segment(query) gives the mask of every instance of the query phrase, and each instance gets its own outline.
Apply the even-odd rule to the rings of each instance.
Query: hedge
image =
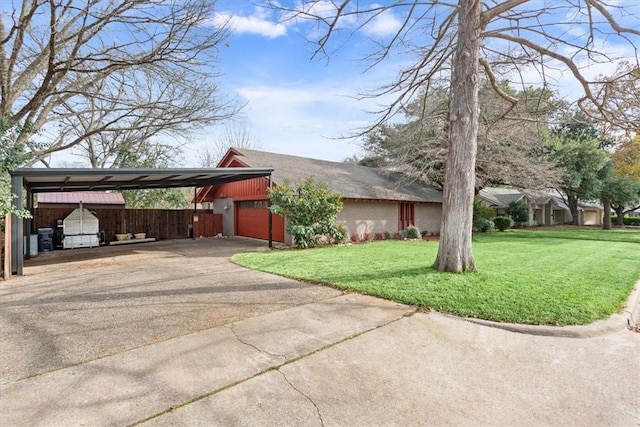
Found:
[[[640,226],[640,217],[624,217],[623,221],[625,225]],[[617,221],[617,217],[612,215],[611,220],[614,225]]]

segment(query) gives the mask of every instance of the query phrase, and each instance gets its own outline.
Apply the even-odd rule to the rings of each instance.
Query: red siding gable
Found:
[[[232,198],[237,201],[248,200],[258,200],[267,199],[268,178],[253,178],[253,179],[228,183],[215,187],[213,191],[208,192],[205,201],[212,201],[217,198]]]
[[[211,202],[219,198],[232,198],[237,201],[250,200],[267,200],[267,190],[269,183],[269,179],[264,177],[247,180],[239,181],[203,188],[199,190],[196,198],[198,203],[207,202]],[[239,153],[232,149],[230,149],[223,159],[219,162],[218,167],[248,167],[248,165],[242,162],[236,157]]]

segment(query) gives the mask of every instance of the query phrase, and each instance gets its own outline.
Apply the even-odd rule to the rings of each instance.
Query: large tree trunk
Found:
[[[442,218],[438,254],[434,265],[438,270],[450,272],[475,271],[471,242],[472,238],[473,203],[475,184],[475,167],[477,147],[478,119],[478,67],[480,40],[480,2],[476,0],[460,0],[458,14],[458,38],[453,63],[450,106],[449,129],[449,145],[444,180]]]
[[[625,225],[624,224],[624,214],[625,208],[623,205],[619,205],[614,207],[616,214],[617,218],[616,219],[616,225],[621,226]]]
[[[567,198],[568,206],[570,210],[572,217],[572,225],[580,225],[579,217],[578,202],[578,197],[575,193],[567,192]]]
[[[604,213],[603,216],[603,229],[606,230],[610,230],[611,228],[611,199],[608,197],[604,197],[603,200]]]

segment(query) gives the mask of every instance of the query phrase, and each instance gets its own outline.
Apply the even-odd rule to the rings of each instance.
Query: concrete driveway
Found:
[[[250,239],[227,238],[221,239],[177,240],[123,246],[67,250],[41,254],[25,263],[25,275],[0,284],[0,384],[77,364],[251,317],[339,295],[339,291],[251,271],[229,263],[227,258],[239,251],[266,249],[266,243]]]
[[[242,269],[227,263],[225,255],[255,246],[250,240],[185,242],[187,249],[158,245],[142,253],[123,253],[92,261],[76,261],[71,270],[49,273],[51,266],[28,266],[26,277],[0,284],[3,373],[0,388],[0,421],[12,426],[127,425],[169,426],[252,425],[280,426],[507,425],[637,425],[640,420],[640,334],[623,329],[591,338],[564,338],[514,333],[370,297],[308,285]],[[95,278],[99,272],[110,275],[104,283]],[[111,270],[110,262],[127,269]],[[20,328],[29,339],[19,340]],[[128,278],[118,283],[119,271]],[[179,270],[186,278],[170,276]],[[58,287],[46,287],[53,278]],[[164,277],[174,277],[168,286]]]

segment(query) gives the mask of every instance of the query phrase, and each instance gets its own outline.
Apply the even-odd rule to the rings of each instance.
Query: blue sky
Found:
[[[280,22],[275,11],[262,6],[266,0],[216,0],[217,16],[212,17],[212,25],[220,21],[228,21],[234,30],[226,45],[221,46],[219,60],[212,68],[220,74],[219,86],[225,94],[247,104],[245,109],[235,122],[235,126],[247,129],[261,145],[262,150],[336,161],[361,153],[358,140],[341,138],[374,123],[379,116],[370,112],[382,110],[393,98],[357,99],[358,94],[376,89],[393,81],[401,69],[410,63],[408,56],[394,55],[375,67],[368,69],[363,57],[375,49],[372,39],[385,39],[401,25],[401,15],[406,9],[394,9],[381,14],[357,34],[352,35],[349,26],[354,22],[347,20],[341,29],[346,30],[333,40],[332,49],[342,42],[339,49],[332,50],[329,56],[311,57],[317,46],[313,43],[322,33],[310,22]],[[553,6],[555,11],[545,18],[558,22],[554,31],[579,42],[589,35],[585,25],[580,23],[584,16],[560,7],[568,3],[555,0],[532,0],[523,6],[532,9]],[[224,124],[205,129],[195,135],[187,146],[178,166],[196,166],[198,153],[218,140],[225,132]],[[581,92],[579,85],[572,79],[563,65],[545,71],[547,77],[562,96],[574,101]],[[620,41],[596,32],[597,41],[616,57],[638,58],[628,44],[623,47]],[[578,54],[577,59],[588,67],[586,75],[610,74],[615,71],[615,63],[590,64]],[[534,69],[523,71],[522,78],[524,84],[540,84],[540,77]],[[640,13],[640,0],[609,0],[609,4],[625,5]],[[622,17],[622,23],[637,29],[639,15]],[[355,5],[390,4],[391,0],[359,0]],[[424,28],[416,27],[416,33],[424,43]],[[519,76],[502,76],[519,82]],[[294,3],[299,0],[279,0]],[[496,42],[495,47],[505,48]]]
[[[393,79],[400,67],[394,61],[364,73],[366,64],[359,59],[367,47],[362,37],[356,37],[328,58],[321,56],[312,59],[315,46],[304,38],[311,34],[302,34],[291,25],[278,24],[274,11],[256,6],[247,1],[229,0],[218,0],[216,4],[222,19],[230,19],[234,32],[227,45],[221,49],[218,70],[222,72],[221,87],[229,94],[248,103],[238,121],[239,126],[246,127],[261,144],[262,150],[339,161],[361,152],[356,140],[339,138],[372,123],[377,116],[369,112],[380,109],[380,100],[358,100],[354,98],[360,93],[377,88]],[[192,144],[189,151],[193,154],[225,132],[223,125],[207,129],[207,134],[198,137],[199,141]],[[382,33],[396,27],[392,19],[386,26],[382,22],[377,30]]]
[[[263,150],[337,161],[362,152],[356,139],[340,139],[340,135],[348,135],[374,122],[378,116],[369,112],[380,110],[388,99],[356,99],[358,94],[375,89],[392,81],[407,60],[406,56],[397,55],[367,71],[367,64],[360,59],[375,47],[369,40],[389,36],[400,24],[399,8],[382,14],[367,26],[365,31],[352,36],[328,57],[322,56],[312,57],[316,45],[308,40],[316,41],[319,34],[310,23],[295,26],[293,22],[279,23],[275,11],[259,6],[265,3],[261,0],[218,0],[216,6],[220,14],[216,19],[229,20],[234,31],[226,47],[221,49],[218,70],[222,72],[221,86],[230,95],[248,103],[238,123],[249,130],[261,144]],[[559,8],[549,18],[559,23],[555,31],[578,41],[587,36],[586,26],[579,23],[585,17]],[[579,85],[571,77],[563,65],[547,71],[547,77],[562,96],[574,101],[581,92]],[[219,125],[198,136],[185,155],[188,160],[202,147],[212,143],[225,129]],[[617,40],[603,36],[601,42],[614,56],[635,58],[636,54],[627,45],[623,47]],[[590,76],[614,73],[615,63],[591,64],[586,73]],[[522,74],[526,84],[539,84],[541,78],[534,69]],[[639,0],[617,0],[612,2],[632,7],[636,13],[640,11]],[[525,7],[549,5],[556,6],[554,1],[536,0]],[[637,29],[637,16],[622,18],[623,22]],[[346,39],[337,37],[338,44]],[[376,4],[362,0],[361,4]]]

